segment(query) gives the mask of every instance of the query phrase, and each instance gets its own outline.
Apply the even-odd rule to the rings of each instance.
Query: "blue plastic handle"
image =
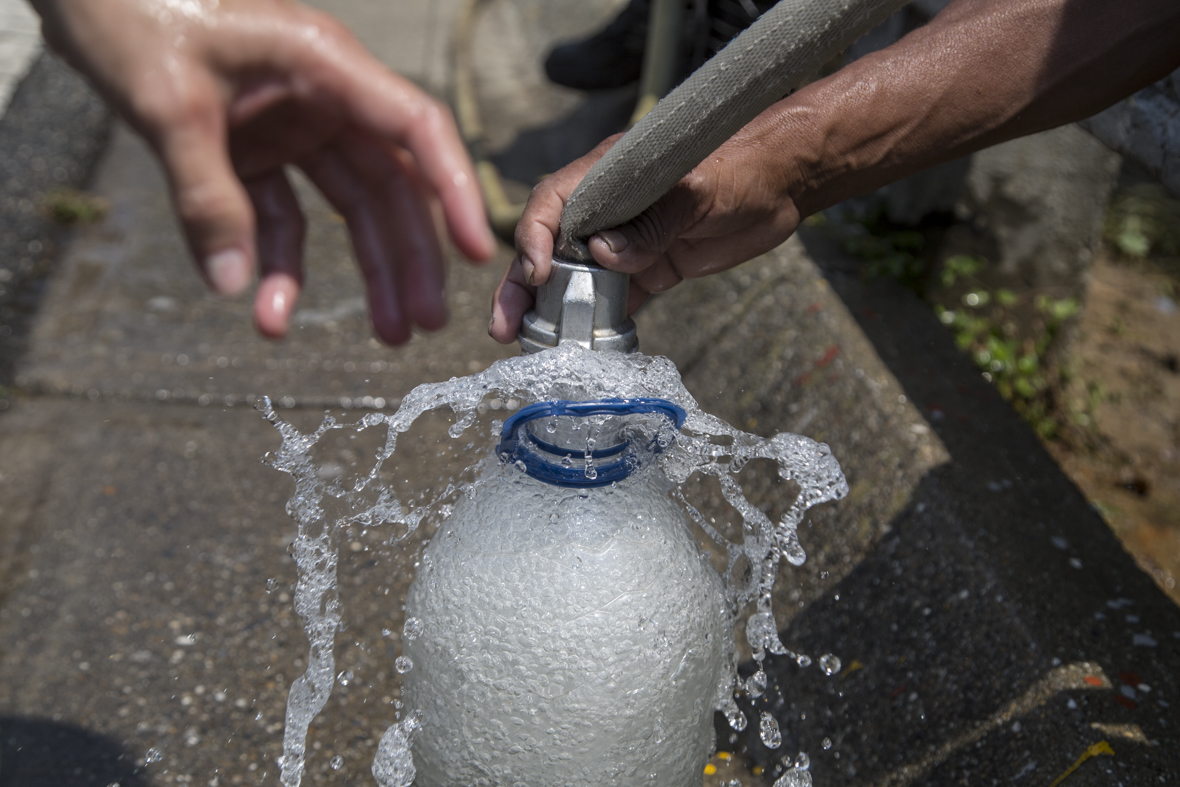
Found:
[[[577,401],[557,400],[529,405],[507,419],[503,425],[498,453],[506,461],[523,464],[525,472],[533,478],[558,486],[574,488],[595,488],[605,486],[626,478],[639,466],[634,454],[626,454],[612,462],[596,468],[596,477],[588,478],[583,467],[566,466],[548,460],[526,446],[520,438],[520,430],[529,422],[540,419],[568,416],[663,414],[680,429],[686,418],[685,410],[667,400],[656,398],[636,398],[628,399],[610,398],[596,401]],[[531,433],[527,433],[528,441],[538,448],[551,454],[565,457],[580,456],[584,454],[548,444]],[[591,452],[591,457],[595,459],[617,456],[624,453],[627,443]]]

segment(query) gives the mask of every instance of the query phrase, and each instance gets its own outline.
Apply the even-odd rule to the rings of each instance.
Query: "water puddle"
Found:
[[[713,546],[731,626],[745,617],[744,634],[755,660],[762,661],[768,653],[789,656],[805,667],[812,661],[807,655],[791,653],[780,641],[770,599],[781,559],[798,566],[807,559],[796,530],[811,506],[845,496],[849,486],[827,446],[798,435],[780,434],[768,439],[745,433],[704,412],[686,390],[674,365],[665,358],[592,352],[575,346],[565,346],[546,352],[499,361],[480,374],[416,387],[393,413],[370,413],[348,424],[328,416],[315,431],[303,432],[281,417],[268,399],[259,408],[282,435],[282,446],[266,461],[295,480],[295,491],[286,508],[299,527],[290,549],[299,571],[293,599],[310,644],[305,672],[290,685],[280,769],[284,787],[298,787],[304,773],[309,725],[324,708],[338,679],[334,650],[344,622],[338,572],[341,550],[367,549],[358,538],[377,539],[390,556],[422,541],[419,529],[429,532],[448,519],[459,497],[519,471],[494,456],[504,418],[526,405],[542,401],[657,398],[669,401],[685,411],[683,427],[656,459],[659,472],[672,484],[670,493]],[[374,754],[372,771],[381,787],[409,787],[416,773],[409,749],[422,724],[420,707],[398,707],[394,723],[384,732]],[[400,441],[406,449],[416,422],[441,416],[448,418],[447,437],[425,451],[451,455],[455,472],[413,484],[390,473]],[[775,462],[778,476],[799,491],[777,522],[749,502],[738,480],[748,462]],[[761,668],[744,682],[737,675],[737,649],[731,641],[726,647],[726,669],[713,697],[707,698],[739,732],[749,723],[734,699],[741,690],[756,698],[766,691],[766,674]],[[701,478],[711,479],[740,519],[740,527],[724,528],[702,514],[690,495]],[[352,442],[347,464],[317,456],[317,450],[332,441]],[[758,722],[766,746],[779,747],[782,738],[774,719],[766,715]],[[414,641],[429,622],[410,616],[402,629],[402,647]],[[590,438],[583,463],[574,467],[591,479],[597,472]],[[818,660],[825,675],[839,671],[839,659],[827,654]],[[793,771],[794,784],[809,783],[805,757]],[[415,668],[404,651],[393,667],[402,676]],[[389,568],[413,572],[415,554]],[[398,467],[398,474],[413,475],[413,463]],[[392,608],[402,600],[385,599]]]

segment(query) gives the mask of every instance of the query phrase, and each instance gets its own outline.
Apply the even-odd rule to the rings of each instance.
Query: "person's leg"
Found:
[[[588,90],[620,87],[639,80],[641,74],[651,0],[632,0],[606,27],[587,38],[558,45],[550,53],[545,62],[546,73],[551,81],[571,88]],[[751,24],[777,0],[685,0],[684,27],[681,50],[683,62],[681,79],[687,76]]]

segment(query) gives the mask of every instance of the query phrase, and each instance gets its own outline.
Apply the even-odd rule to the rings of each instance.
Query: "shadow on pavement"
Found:
[[[121,787],[146,787],[147,782],[140,774],[133,756],[114,740],[77,726],[41,719],[16,716],[0,716],[0,787],[106,787],[117,784]]]

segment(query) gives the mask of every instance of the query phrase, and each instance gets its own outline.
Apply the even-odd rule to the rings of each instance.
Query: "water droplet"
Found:
[[[344,759],[341,755],[337,754],[330,761],[330,767],[334,770],[339,770],[343,767]]]
[[[573,462],[571,457],[567,456],[563,456],[561,460],[561,464],[565,467],[571,467]]]
[[[796,658],[797,665],[801,668],[806,668],[810,666],[812,662],[811,657],[805,654],[799,654]]]
[[[403,674],[409,671],[413,668],[413,661],[407,656],[403,656],[396,657],[395,662],[395,668],[399,674]]]
[[[350,671],[347,670],[340,673],[337,678],[341,686],[348,686],[354,678],[354,674]]]
[[[403,628],[403,637],[407,640],[416,640],[423,632],[424,628],[424,624],[422,620],[416,617],[410,617],[406,619]]]
[[[551,434],[555,433],[557,431],[558,425],[556,418],[549,421],[546,425],[546,431]]]
[[[277,587],[278,583],[277,579],[272,577],[266,580],[266,589],[268,594],[274,591]]]
[[[768,748],[775,749],[781,745],[782,741],[782,736],[777,721],[768,713],[764,711],[761,713],[760,726],[760,736],[762,741]]]
[[[761,668],[746,681],[746,690],[749,695],[753,697],[759,697],[764,693],[767,687],[768,679],[765,671]]]
[[[809,756],[804,752],[799,752],[794,761],[793,767],[801,771],[805,771],[809,770],[810,764]]]
[[[829,653],[820,657],[819,663],[821,668],[825,675],[830,676],[839,672],[842,667],[842,663],[838,656]]]
[[[731,728],[738,732],[743,731],[747,725],[747,720],[744,714],[735,706],[725,711],[727,720]]]
[[[783,555],[789,563],[795,566],[802,566],[806,561],[807,557],[806,553],[801,544],[797,541],[785,543],[782,550]]]
[[[157,748],[153,747],[147,750],[144,757],[144,761],[149,764],[158,762],[163,759],[163,752]]]
[[[827,751],[831,749],[833,744],[830,738],[826,737],[822,739],[821,745],[824,751]]]

